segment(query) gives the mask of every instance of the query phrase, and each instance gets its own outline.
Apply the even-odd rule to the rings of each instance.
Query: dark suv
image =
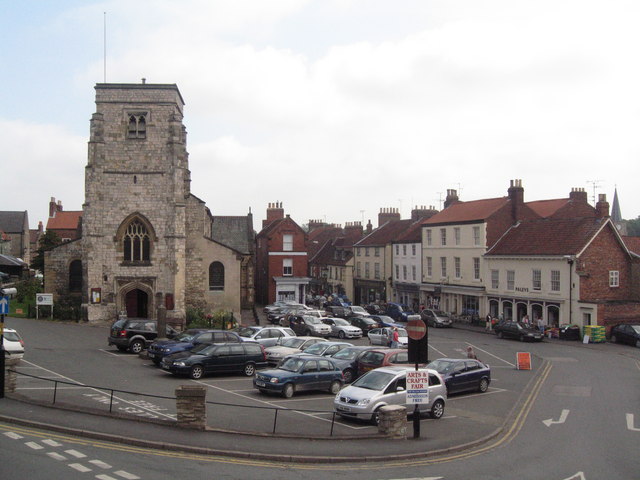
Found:
[[[135,318],[128,318],[118,320],[112,324],[108,341],[108,346],[115,345],[121,351],[130,351],[137,354],[147,347],[157,336],[157,323],[155,320]],[[166,335],[169,339],[175,337],[178,333],[175,329],[167,325],[166,330]]]
[[[162,368],[176,375],[187,375],[194,379],[198,379],[207,374],[219,372],[241,372],[247,376],[253,376],[257,368],[263,368],[267,366],[265,352],[263,346],[255,342],[246,341],[241,343],[237,343],[202,345],[197,346],[190,352],[181,352],[167,356],[162,361]]]
[[[172,339],[168,340],[155,341],[148,346],[148,357],[158,366],[163,358],[168,355],[179,352],[190,350],[196,346],[202,344],[225,343],[233,342],[234,343],[239,343],[243,341],[237,333],[228,331],[204,329],[188,329]]]

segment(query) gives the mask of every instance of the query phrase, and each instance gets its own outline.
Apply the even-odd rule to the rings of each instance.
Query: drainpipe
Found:
[[[569,323],[571,326],[572,322],[572,283],[573,285],[572,278],[572,266],[574,262],[574,260],[572,256],[568,256],[563,257],[566,259],[569,266]]]

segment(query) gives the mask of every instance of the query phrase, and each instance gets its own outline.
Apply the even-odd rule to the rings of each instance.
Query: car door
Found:
[[[482,367],[478,362],[469,360],[471,361],[465,361],[465,377],[464,386],[465,390],[475,390],[479,384],[480,380],[482,376]]]
[[[265,347],[274,346],[281,335],[282,337],[282,332],[276,329],[264,329],[258,333],[254,338],[257,342],[261,344]]]
[[[331,384],[336,378],[336,369],[334,365],[328,360],[318,360],[318,381],[315,388],[319,390],[325,390],[329,388]]]
[[[225,363],[226,371],[235,372],[241,371],[243,369],[245,361],[245,351],[242,344],[238,343],[229,344],[229,355],[228,359]]]
[[[319,382],[319,377],[318,364],[317,360],[308,360],[302,368],[301,374],[296,386],[296,390],[312,390],[316,389]]]
[[[465,362],[458,362],[454,367],[449,379],[447,383],[448,392],[453,393],[464,390],[466,366],[465,367]]]
[[[406,377],[404,376],[397,378],[388,385],[380,399],[382,401],[388,405],[402,405],[406,404]]]
[[[225,363],[228,361],[229,353],[229,347],[226,345],[221,345],[215,347],[211,353],[202,359],[204,371],[206,374],[223,371],[226,371]]]

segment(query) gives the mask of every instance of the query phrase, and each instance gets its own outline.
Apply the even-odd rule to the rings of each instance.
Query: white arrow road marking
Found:
[[[640,428],[635,428],[634,425],[634,415],[629,413],[626,414],[627,427],[629,430],[634,431],[640,431]]]
[[[560,416],[559,420],[556,421],[552,419],[543,420],[543,423],[548,427],[553,424],[561,424],[565,422],[567,418],[570,411],[571,410],[565,409],[563,409]]]
[[[586,480],[586,477],[585,477],[583,472],[577,472],[576,474],[563,480]]]

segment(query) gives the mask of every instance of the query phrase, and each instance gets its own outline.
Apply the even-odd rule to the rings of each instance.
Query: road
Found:
[[[490,413],[497,403],[512,402],[522,384],[517,382],[528,373],[515,371],[512,365],[517,351],[531,351],[535,363],[546,360],[545,366],[537,369],[533,393],[517,408],[518,416],[507,434],[475,448],[434,458],[403,460],[378,464],[369,463],[298,465],[206,457],[162,451],[147,450],[64,436],[8,424],[0,426],[0,443],[5,461],[0,464],[0,478],[8,478],[9,473],[18,478],[168,478],[188,475],[192,478],[322,479],[327,477],[357,479],[461,479],[600,479],[625,480],[637,477],[640,470],[637,447],[640,436],[640,350],[620,345],[553,342],[526,345],[475,332],[455,330],[431,330],[431,345],[435,356],[447,356],[471,343],[479,357],[493,366],[492,395],[453,397],[446,408],[450,418],[426,423],[430,435],[457,435],[468,426],[493,424],[498,420]],[[81,383],[107,385],[122,389],[150,391],[173,396],[173,389],[182,382],[166,375],[134,356],[117,353],[106,348],[106,327],[54,323],[30,320],[9,319],[8,326],[17,328],[28,343],[26,361],[36,369],[46,368],[49,372]],[[237,398],[241,394],[252,400],[252,390],[233,386],[237,382],[248,382],[246,378],[227,377],[205,382]],[[68,465],[77,463],[66,450],[81,450],[94,463],[84,463],[91,471],[77,471]],[[173,413],[168,401],[166,411],[159,410],[155,400],[148,405],[130,405],[150,415],[169,415]],[[310,395],[296,401],[305,404],[326,404],[330,396]],[[275,397],[269,401],[279,403],[284,401]],[[231,384],[229,391],[220,385]],[[62,444],[56,446],[44,440]]]

